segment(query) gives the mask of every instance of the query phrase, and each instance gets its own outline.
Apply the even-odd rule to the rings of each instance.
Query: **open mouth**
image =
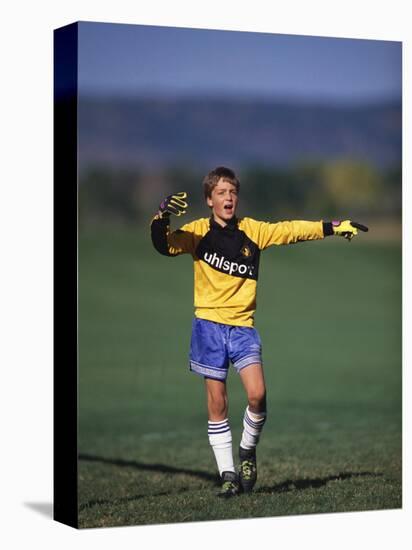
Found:
[[[228,204],[224,206],[224,210],[227,211],[232,211],[233,207],[233,205],[230,205]]]

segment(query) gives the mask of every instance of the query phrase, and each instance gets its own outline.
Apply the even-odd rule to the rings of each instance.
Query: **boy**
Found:
[[[206,176],[203,182],[205,199],[211,211],[211,217],[195,220],[172,232],[170,228],[170,213],[179,216],[187,211],[186,193],[171,195],[162,202],[151,224],[152,245],[162,254],[173,257],[187,252],[193,256],[195,281],[195,316],[192,327],[190,358],[190,370],[204,377],[207,397],[209,442],[214,453],[222,484],[219,496],[227,498],[252,490],[257,478],[256,447],[266,419],[266,390],[262,362],[260,337],[254,326],[254,317],[260,252],[270,246],[324,238],[329,235],[340,235],[350,240],[360,229],[367,231],[366,227],[349,221],[335,222],[286,221],[277,223],[260,222],[249,218],[236,218],[240,184],[234,172],[227,167],[218,167]],[[239,374],[245,390],[248,404],[243,417],[243,431],[239,449],[239,474],[235,469],[232,450],[232,438],[228,418],[228,401],[225,383],[230,361]]]

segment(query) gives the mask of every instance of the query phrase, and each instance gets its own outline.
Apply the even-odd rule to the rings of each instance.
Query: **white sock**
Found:
[[[260,435],[266,420],[266,412],[256,413],[252,413],[249,409],[249,407],[246,407],[243,423],[244,428],[243,431],[240,446],[245,449],[251,449],[255,448],[259,440]]]
[[[229,424],[228,419],[217,422],[208,421],[208,432],[209,442],[212,447],[220,475],[225,471],[235,472],[232,448],[232,436]]]

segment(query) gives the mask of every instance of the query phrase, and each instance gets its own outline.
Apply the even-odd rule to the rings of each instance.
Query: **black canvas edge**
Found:
[[[78,529],[78,347],[77,324],[78,307],[77,276],[78,267],[77,254],[77,162],[78,50],[78,24],[74,23],[54,30],[54,99],[53,126],[54,134],[53,167],[54,191],[53,205],[54,209],[53,220],[54,238],[53,242],[54,264],[53,312],[54,316],[53,389],[54,393],[53,400],[53,516],[54,520]]]

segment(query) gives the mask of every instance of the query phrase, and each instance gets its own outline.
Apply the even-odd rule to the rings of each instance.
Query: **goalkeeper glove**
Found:
[[[338,235],[344,237],[350,241],[352,238],[358,234],[358,229],[362,231],[367,232],[368,231],[368,227],[358,223],[348,220],[343,221],[332,221],[332,227],[334,235]]]
[[[159,213],[161,217],[169,216],[171,214],[178,216],[186,213],[185,209],[189,206],[185,200],[187,196],[187,192],[178,192],[180,193],[170,195],[163,200],[159,206]]]

